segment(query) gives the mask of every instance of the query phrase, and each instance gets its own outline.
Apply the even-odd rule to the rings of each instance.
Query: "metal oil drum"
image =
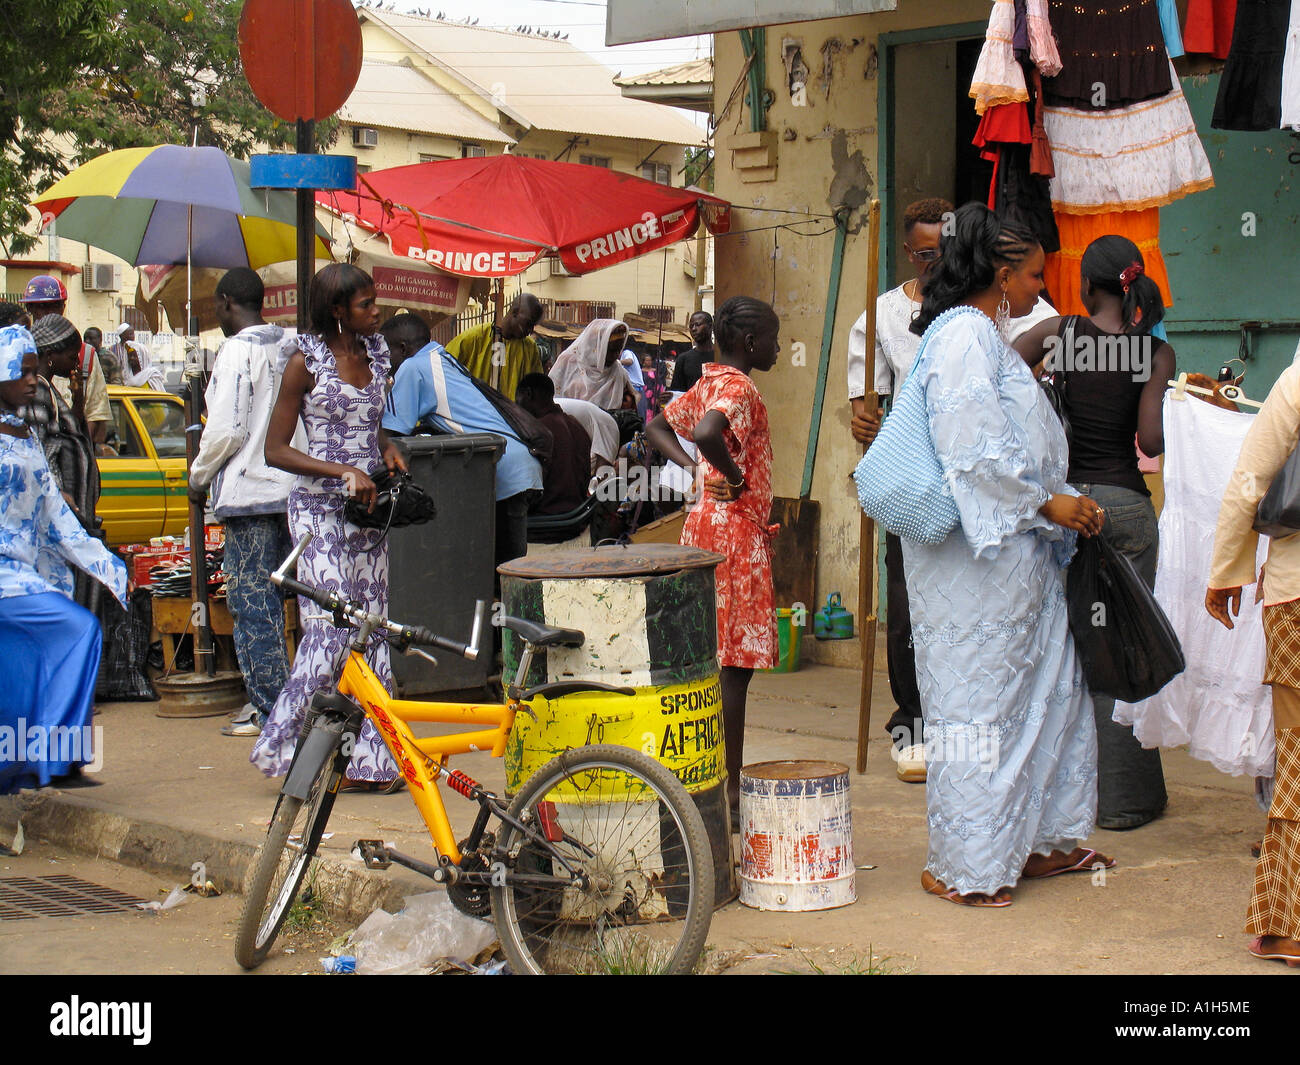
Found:
[[[740,903],[757,909],[799,912],[834,908],[851,904],[856,898],[849,774],[847,766],[834,762],[783,760],[746,765],[740,773],[740,808],[741,830]]]
[[[635,688],[635,696],[587,693],[530,701],[538,722],[519,714],[505,751],[506,789],[515,793],[537,769],[565,750],[599,742],[637,749],[667,766],[680,780],[701,812],[711,844],[715,869],[715,897],[718,905],[735,897],[717,644],[714,570],[722,555],[667,543],[559,550],[514,560],[499,567],[505,614],[536,622],[584,631],[586,639],[582,648],[549,647],[535,656],[526,686],[566,680],[588,680]],[[508,630],[503,637],[504,676],[513,677],[523,652],[523,641]]]

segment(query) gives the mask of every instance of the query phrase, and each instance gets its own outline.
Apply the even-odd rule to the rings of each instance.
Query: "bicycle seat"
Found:
[[[543,647],[556,645],[575,648],[582,646],[585,641],[585,634],[577,630],[552,627],[518,618],[507,616],[502,618],[501,624],[510,629],[527,642],[535,646]]]

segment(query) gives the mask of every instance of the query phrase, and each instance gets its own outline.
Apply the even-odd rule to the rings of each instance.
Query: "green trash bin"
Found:
[[[800,668],[800,649],[805,626],[794,624],[793,609],[778,608],[776,612],[778,635],[779,658],[777,667],[760,671],[771,673],[788,673],[796,671]]]

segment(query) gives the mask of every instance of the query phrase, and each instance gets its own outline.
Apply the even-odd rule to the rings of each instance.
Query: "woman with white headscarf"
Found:
[[[620,320],[596,319],[586,326],[582,334],[559,357],[550,372],[557,397],[585,400],[605,410],[621,408],[629,395],[634,407],[636,400],[626,369],[619,361],[628,332],[628,326]]]
[[[153,364],[151,353],[148,348],[134,343],[134,330],[127,322],[117,329],[119,340],[119,362],[121,366],[124,386],[148,388],[158,391],[166,391],[166,383],[165,376],[161,368]]]

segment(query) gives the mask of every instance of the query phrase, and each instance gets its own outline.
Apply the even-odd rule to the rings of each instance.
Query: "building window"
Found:
[[[647,180],[671,186],[671,166],[666,163],[652,162],[643,164],[641,168],[641,176]]]
[[[462,158],[469,158],[485,157],[486,151],[484,147],[480,145],[468,144],[462,144]]]
[[[591,155],[580,155],[579,162],[583,165],[588,165],[597,166],[605,168],[611,168],[611,158]]]
[[[549,310],[548,317],[566,323],[585,326],[597,318],[615,318],[615,305],[611,302],[585,301],[558,301],[547,301],[542,305]]]
[[[637,312],[645,317],[664,324],[672,324],[675,320],[675,308],[670,306],[656,305],[640,305]]]
[[[452,156],[429,153],[418,153],[418,159],[420,163],[427,163],[447,160],[453,158]]]

